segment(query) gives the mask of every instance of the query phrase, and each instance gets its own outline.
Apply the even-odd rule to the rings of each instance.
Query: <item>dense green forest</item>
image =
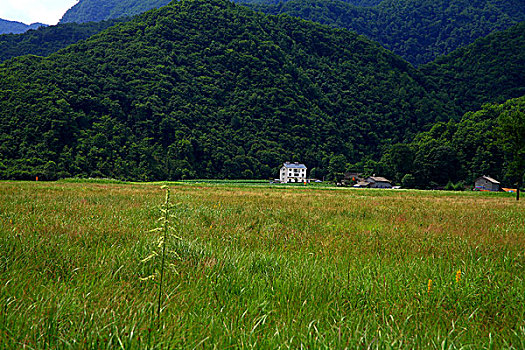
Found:
[[[341,1],[355,6],[370,7],[378,5],[385,0],[341,0]],[[239,0],[235,2],[237,2],[243,4],[260,4],[275,5],[281,3],[285,3],[293,0]]]
[[[289,17],[266,16],[226,1],[197,1],[180,2],[142,15],[129,22],[119,24],[87,40],[71,46],[47,58],[26,56],[7,61],[0,65],[0,169],[2,178],[31,178],[38,173],[49,179],[70,175],[107,176],[122,179],[177,179],[183,177],[267,178],[275,175],[273,169],[286,160],[301,160],[313,168],[324,169],[334,155],[342,157],[348,162],[356,162],[365,157],[380,157],[381,148],[393,143],[411,140],[416,133],[440,120],[448,120],[452,112],[430,91],[425,90],[423,76],[403,60],[363,37],[351,32],[331,28]]]
[[[92,22],[79,24],[75,23],[67,23],[54,26],[42,27],[36,30],[31,30],[21,34],[10,34],[0,35],[0,62],[15,57],[30,54],[41,56],[46,56],[81,40],[86,39],[113,25],[127,19],[120,19],[118,20],[112,20],[97,22]]]
[[[4,20],[5,19],[0,19],[0,34],[18,34],[23,33],[29,30],[38,28],[47,25],[40,23],[35,23],[28,25],[20,22]]]
[[[485,36],[491,32],[505,29],[525,19],[525,8],[516,0],[494,0],[458,1],[452,2],[441,0],[437,1],[421,0],[388,1],[368,0],[296,0],[280,2],[271,0],[241,0],[240,2],[268,13],[276,14],[285,13],[337,27],[349,28],[378,42],[400,55],[413,64],[419,64],[431,61],[435,58],[471,43],[476,39]],[[62,27],[36,33],[31,32],[25,37],[2,38],[2,49],[0,55],[2,60],[24,54],[47,55],[70,44],[106,28],[104,24],[98,25],[90,24],[85,27]],[[108,18],[114,18],[143,12],[151,8],[163,6],[169,1],[116,1],[82,0],[64,15],[63,22],[78,22],[97,21]],[[55,33],[59,38],[52,37]]]
[[[471,186],[476,178],[482,175],[489,175],[502,181],[510,186],[514,186],[523,177],[525,169],[525,96],[510,100],[502,104],[486,104],[480,111],[466,113],[459,121],[438,122],[429,131],[420,133],[413,142],[406,144],[395,144],[385,152],[380,162],[367,164],[369,171],[377,171],[388,176],[406,187],[435,188],[446,185],[450,189],[455,188],[462,189],[464,185]],[[514,157],[515,149],[506,149],[505,132],[501,127],[511,111],[517,113],[521,116],[510,121],[513,134],[520,138],[521,145],[516,149],[519,153]]]
[[[154,8],[159,8],[168,4],[172,0],[79,0],[79,2],[66,12],[60,21],[60,23],[69,23],[73,22],[78,23],[95,22],[123,17],[127,17],[137,15]]]
[[[360,7],[344,1],[332,0],[294,0],[276,4],[261,0],[249,5],[254,8],[272,14],[287,14],[329,25],[353,30],[368,37],[401,56],[408,61],[417,65],[429,62],[441,55],[447,54],[458,48],[471,43],[476,39],[495,31],[506,29],[525,19],[525,7],[521,0],[458,0],[454,1],[444,0],[385,0],[375,7]]]
[[[69,23],[73,22],[80,23],[95,21],[99,21],[123,17],[127,17],[139,14],[154,8],[159,8],[168,4],[172,0],[79,0],[79,2],[65,13],[61,20],[61,23]],[[346,3],[358,6],[363,6],[365,7],[378,5],[382,0],[341,0]],[[277,0],[236,0],[236,2],[242,3],[263,4],[277,4],[287,1]]]
[[[477,110],[485,103],[494,102],[501,103],[510,98],[519,97],[525,94],[525,21],[505,31],[494,33],[484,38],[478,39],[475,43],[455,51],[448,56],[440,57],[431,63],[420,67],[421,72],[444,93],[448,93],[448,98],[460,107],[462,111]]]
[[[484,173],[511,182],[520,177],[509,170],[511,162],[493,130],[503,112],[513,108],[523,111],[523,98],[500,105],[482,105],[524,95],[525,47],[523,22],[505,31],[492,34],[418,69],[360,35],[286,16],[267,16],[229,2],[196,0],[178,3],[129,19],[48,57],[24,56],[0,64],[0,179],[56,178],[71,176],[104,176],[127,180],[159,180],[187,178],[266,178],[275,176],[275,169],[285,160],[298,160],[307,163],[312,177],[330,176],[348,170],[383,174],[408,187],[431,188],[442,187],[457,188]],[[19,35],[0,36],[0,48],[8,55],[20,50],[45,55],[68,42],[99,31],[114,22],[60,25]],[[43,47],[48,42],[48,51],[32,51]]]

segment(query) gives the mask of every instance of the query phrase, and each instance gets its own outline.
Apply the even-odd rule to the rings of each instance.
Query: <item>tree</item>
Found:
[[[496,129],[498,140],[506,153],[508,158],[508,163],[507,172],[510,177],[517,179],[517,189],[516,200],[519,200],[520,193],[520,189],[523,183],[523,178],[525,175],[525,99],[517,99],[515,105],[504,111],[500,115],[498,119],[498,126]]]
[[[455,182],[460,179],[461,166],[456,153],[449,143],[444,143],[434,139],[419,143],[414,163],[414,167],[417,187],[424,188],[432,188],[444,186],[450,181]]]
[[[341,178],[342,179],[344,171],[345,171],[346,163],[346,157],[343,155],[333,155],[330,159],[328,169],[331,177],[337,182],[339,182]]]
[[[416,181],[415,177],[411,174],[407,174],[405,175],[404,175],[401,181],[401,184],[403,188],[412,188],[415,186],[416,182]]]
[[[386,151],[381,160],[382,165],[384,169],[384,174],[399,183],[403,179],[404,175],[413,173],[414,152],[410,145],[398,143],[393,145],[390,149]]]

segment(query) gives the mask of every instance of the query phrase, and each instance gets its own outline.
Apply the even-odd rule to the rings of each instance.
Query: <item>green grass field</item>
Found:
[[[525,204],[506,194],[341,189],[207,184],[170,184],[177,219],[174,223],[182,240],[171,240],[160,320],[155,317],[158,280],[140,280],[159,268],[159,259],[141,262],[155,248],[156,236],[149,231],[156,227],[165,193],[158,185],[140,184],[61,182],[56,183],[0,182],[0,348],[76,348],[87,349],[126,348],[186,349],[203,348],[309,348],[314,349],[373,348],[437,348],[442,349],[525,348]]]

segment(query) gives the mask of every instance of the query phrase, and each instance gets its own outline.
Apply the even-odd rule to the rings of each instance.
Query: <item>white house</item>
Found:
[[[307,167],[303,164],[296,162],[295,163],[285,162],[280,170],[280,183],[297,183],[306,181],[306,175]]]

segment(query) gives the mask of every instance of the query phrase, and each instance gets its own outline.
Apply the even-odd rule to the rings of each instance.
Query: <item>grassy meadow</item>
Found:
[[[170,240],[160,320],[156,316],[158,279],[141,280],[159,268],[158,258],[142,262],[156,247],[157,234],[149,231],[156,227],[165,193],[157,184],[57,182],[0,182],[0,348],[49,348],[112,349],[288,348],[335,349],[437,348],[442,349],[525,348],[525,204],[508,194],[339,189],[259,185],[189,184],[169,184],[176,218],[174,224],[181,240]]]

